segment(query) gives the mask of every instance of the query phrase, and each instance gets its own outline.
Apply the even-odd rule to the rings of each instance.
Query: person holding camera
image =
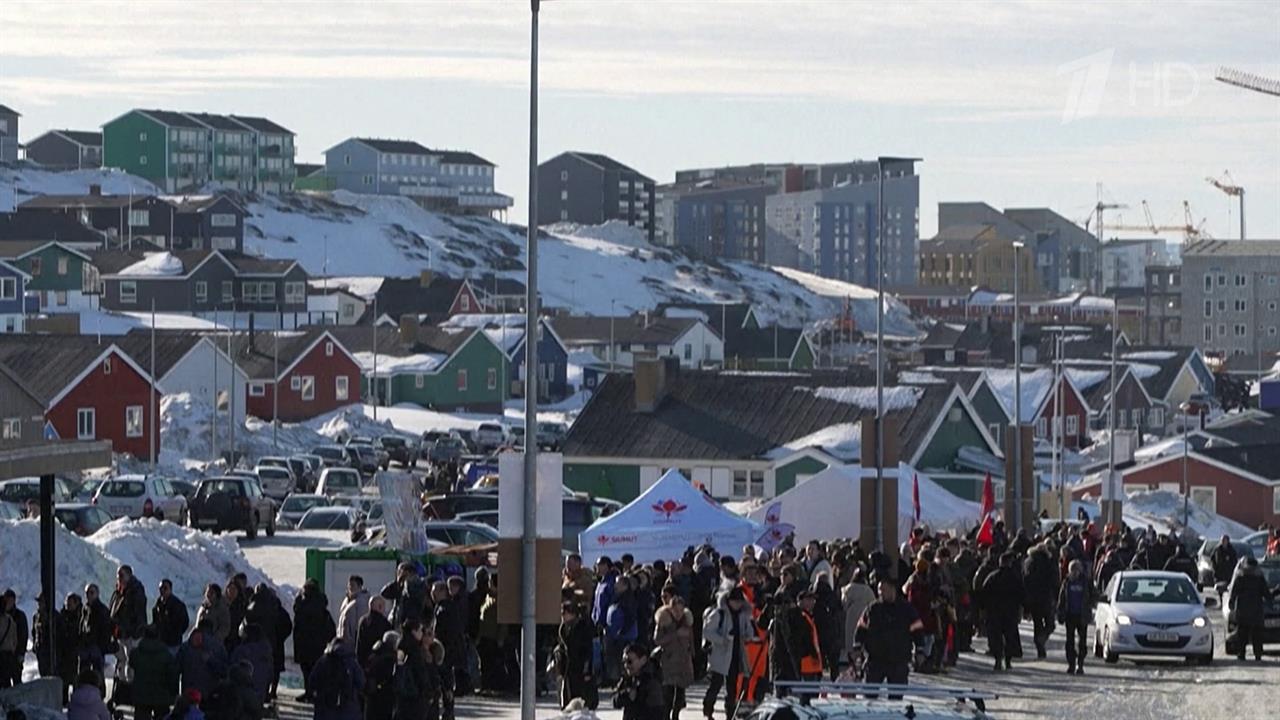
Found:
[[[613,706],[623,711],[623,720],[653,720],[664,717],[666,710],[663,688],[654,666],[644,647],[637,644],[630,644],[623,652],[623,675],[613,695]]]

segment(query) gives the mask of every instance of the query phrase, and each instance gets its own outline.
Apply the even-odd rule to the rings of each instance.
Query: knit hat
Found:
[[[197,688],[188,688],[184,693],[185,699],[192,705],[199,706],[202,700],[202,694]]]

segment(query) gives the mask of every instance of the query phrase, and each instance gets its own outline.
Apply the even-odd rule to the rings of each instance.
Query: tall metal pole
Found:
[[[1024,244],[1024,237],[1020,236],[1013,244],[1014,256],[1014,300],[1012,329],[1014,352],[1014,412],[1013,471],[1012,475],[1014,507],[1013,512],[1013,527],[1015,531],[1023,527],[1022,506],[1022,469],[1021,372],[1020,296],[1020,268],[1021,250]]]
[[[878,158],[877,186],[877,219],[876,223],[877,247],[876,275],[877,279],[876,350],[875,356],[876,400],[875,435],[876,440],[875,453],[875,468],[876,472],[875,493],[875,539],[876,549],[885,550],[885,536],[884,520],[885,500],[883,466],[884,451],[883,434],[884,427],[883,348],[884,302],[883,264],[884,258],[884,178],[885,166],[883,158]]]
[[[155,331],[156,323],[155,300],[153,295],[151,303],[150,361],[149,371],[151,378],[150,386],[149,413],[148,430],[150,450],[150,466],[153,473],[155,472],[157,463],[157,452],[156,441],[158,434],[158,429],[156,425],[156,388],[155,365],[156,361],[155,342]],[[51,608],[52,604],[46,607]]]
[[[536,623],[536,486],[537,452],[536,433],[538,345],[535,339],[538,314],[537,269],[537,207],[538,25],[540,0],[531,0],[531,37],[528,194],[525,364],[525,434],[523,495],[521,649],[521,720],[535,720],[537,686]]]
[[[217,338],[218,311],[215,305],[214,314],[214,326],[212,343],[215,350],[213,357],[213,381],[212,386],[213,394],[212,398],[213,410],[210,432],[211,454],[210,459],[211,463],[217,459],[218,392],[219,392],[218,377],[219,352]],[[231,373],[234,377],[234,368]]]
[[[373,353],[372,373],[370,377],[370,392],[372,403],[372,417],[375,423],[377,420],[378,396],[377,363],[377,333],[378,329],[377,314],[377,298],[375,293],[373,300],[373,315],[374,321],[372,329],[373,333],[372,347]]]
[[[1110,489],[1111,511],[1112,517],[1106,519],[1110,522],[1121,523],[1122,513],[1118,504],[1120,494],[1115,475],[1116,457],[1116,425],[1118,400],[1116,396],[1117,374],[1118,330],[1118,296],[1113,294],[1113,309],[1111,321],[1112,327],[1110,369],[1109,386],[1110,384],[1109,426],[1108,469],[1107,484]],[[1115,274],[1116,284],[1118,288],[1119,268],[1117,264]]]
[[[1061,410],[1061,404],[1058,399],[1058,390],[1060,386],[1060,378],[1064,370],[1058,356],[1058,342],[1059,335],[1054,337],[1052,369],[1053,384],[1051,385],[1053,397],[1054,411],[1050,430],[1051,452],[1051,470],[1050,485],[1061,495],[1061,487],[1059,483],[1059,458],[1057,450],[1057,444],[1060,433],[1065,434],[1065,427],[1062,427],[1060,418]],[[1060,518],[1064,517],[1060,506]]]
[[[1064,383],[1061,378],[1065,375],[1065,347],[1064,330],[1060,327],[1057,340],[1057,351],[1059,371],[1059,379],[1055,401],[1055,407],[1059,409],[1059,431],[1054,452],[1058,459],[1059,481],[1059,506],[1061,519],[1066,519],[1065,476],[1065,460],[1064,456],[1065,434],[1065,412],[1062,408],[1065,398],[1065,392]]]
[[[235,303],[233,298],[227,337],[227,355],[232,358],[232,368],[229,374],[228,415],[229,441],[228,447],[230,460],[229,465],[234,468],[238,461],[235,454],[236,429],[235,410],[235,379],[234,352],[232,346],[233,336],[235,329],[236,316]],[[273,378],[273,394],[279,391],[278,384]],[[251,343],[252,338],[248,338]]]
[[[278,392],[272,392],[272,431],[273,445],[274,449],[278,451],[279,447],[278,442],[278,427],[279,423],[278,404]],[[273,334],[273,377],[279,379],[279,327]],[[281,309],[277,303],[278,323],[282,324],[282,318],[279,314]]]
[[[1188,479],[1188,431],[1187,414],[1189,407],[1185,402],[1180,409],[1182,409],[1184,418],[1183,423],[1182,483],[1183,488],[1184,510],[1184,528],[1189,527],[1189,501],[1190,491]]]

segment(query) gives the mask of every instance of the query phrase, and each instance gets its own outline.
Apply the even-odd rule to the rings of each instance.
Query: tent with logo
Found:
[[[579,534],[579,549],[585,563],[592,564],[602,555],[615,559],[629,552],[639,564],[659,560],[672,561],[682,556],[686,548],[708,543],[722,551],[736,555],[743,546],[755,542],[763,530],[761,525],[728,510],[693,485],[675,469],[669,471],[631,503],[609,516],[600,519]]]
[[[863,476],[874,476],[876,470],[857,466],[834,466],[816,474],[749,513],[752,519],[768,523],[768,511],[775,506],[774,521],[794,525],[797,545],[812,539],[824,540],[841,537],[857,537],[859,533],[861,500],[858,485]],[[898,543],[907,539],[914,522],[913,489],[918,483],[921,511],[921,522],[936,530],[966,530],[976,525],[981,515],[980,505],[956,496],[924,474],[902,463],[896,468],[885,468],[884,476],[888,482],[898,482]]]

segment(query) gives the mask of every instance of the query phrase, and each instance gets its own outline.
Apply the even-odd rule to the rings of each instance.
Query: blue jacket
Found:
[[[612,641],[620,641],[624,643],[636,640],[638,633],[634,604],[627,602],[615,602],[608,608],[605,636]]]
[[[612,603],[614,594],[614,587],[617,577],[616,573],[611,572],[600,579],[596,587],[591,616],[593,623],[597,626],[605,626],[607,622],[608,609]]]
[[[341,700],[337,707],[324,707],[317,699],[314,709],[314,720],[361,720],[362,713],[359,695],[365,684],[365,677],[353,653],[339,642],[335,641],[331,643],[313,668],[309,680],[316,693],[318,698],[324,698],[329,691],[337,691],[333,694]]]

